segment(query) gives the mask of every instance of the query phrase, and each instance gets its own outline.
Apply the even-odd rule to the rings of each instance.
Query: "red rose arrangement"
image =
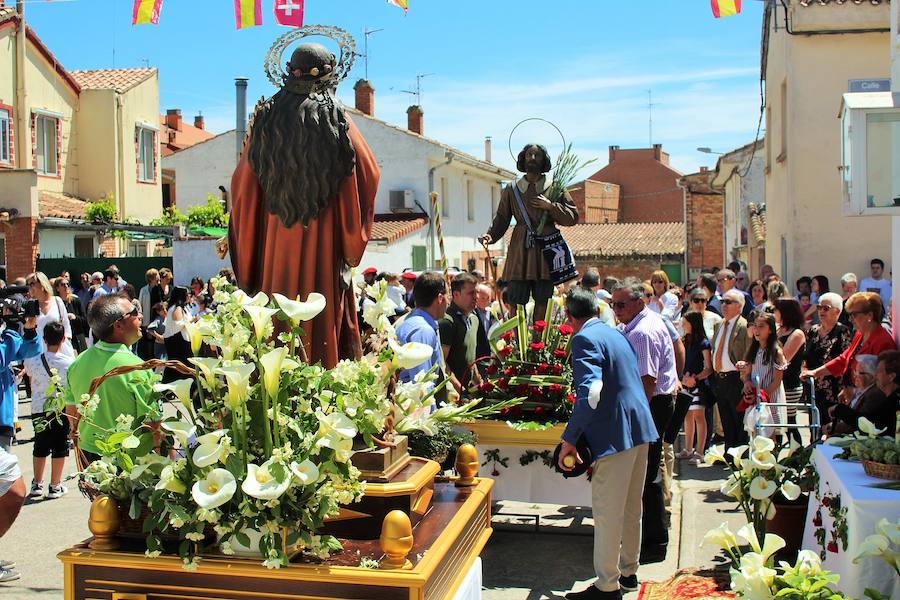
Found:
[[[521,399],[519,404],[499,411],[499,419],[525,427],[541,428],[568,420],[573,406],[572,371],[569,358],[571,339],[574,332],[571,326],[564,322],[564,312],[558,302],[550,301],[545,318],[529,325],[522,307],[518,307],[516,315],[496,327],[489,336],[493,352],[491,356],[478,358],[472,368],[480,367],[484,383],[470,390],[473,397],[479,397],[486,405],[516,399]]]

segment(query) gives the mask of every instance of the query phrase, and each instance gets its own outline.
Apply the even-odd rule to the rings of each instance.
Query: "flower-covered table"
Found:
[[[810,499],[802,548],[821,553],[823,549],[816,537],[816,530],[825,530],[825,542],[823,567],[842,576],[840,582],[836,587],[851,598],[863,598],[864,588],[871,587],[891,598],[900,598],[900,580],[885,561],[874,558],[863,558],[856,564],[852,561],[859,553],[860,544],[870,535],[876,532],[876,525],[883,517],[895,523],[900,516],[900,491],[868,487],[884,481],[865,475],[862,463],[835,459],[841,448],[825,445],[816,447],[814,455],[815,467],[819,477],[817,495]],[[846,550],[843,543],[841,530],[846,530]],[[841,527],[843,519],[847,525]]]
[[[474,487],[456,488],[453,483],[435,483],[432,509],[413,530],[413,547],[408,555],[413,567],[407,570],[384,570],[359,567],[362,557],[381,558],[379,540],[341,539],[345,549],[320,563],[294,563],[279,569],[266,569],[259,561],[212,554],[203,557],[195,571],[185,571],[178,556],[145,557],[143,542],[124,540],[122,549],[115,551],[92,550],[83,543],[60,553],[65,573],[65,598],[75,600],[94,598],[119,598],[133,600],[162,597],[174,600],[204,597],[239,600],[280,598],[284,599],[347,598],[378,600],[440,599],[477,600],[481,598],[481,564],[478,556],[491,534],[490,517],[491,480],[479,479]]]

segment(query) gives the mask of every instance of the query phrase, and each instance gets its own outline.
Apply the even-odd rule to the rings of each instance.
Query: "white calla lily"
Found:
[[[711,545],[723,549],[730,549],[738,546],[738,542],[736,536],[724,521],[720,526],[710,530],[704,535],[701,545]]]
[[[279,347],[268,352],[260,357],[260,362],[263,368],[263,382],[266,392],[270,398],[275,398],[278,394],[283,361],[287,355],[288,349],[285,347]]]
[[[760,500],[768,498],[776,492],[778,488],[774,481],[769,480],[762,476],[757,476],[750,482],[750,494],[753,499]]]
[[[270,469],[274,463],[271,459],[261,465],[247,464],[247,475],[242,484],[241,489],[248,495],[261,500],[273,500],[279,498],[289,488],[291,481],[290,472],[285,469],[286,474],[281,482],[275,478]]]
[[[732,473],[726,481],[721,484],[720,489],[721,493],[734,498],[740,500],[742,496],[742,482],[740,476]]]
[[[800,445],[797,441],[792,438],[789,445],[783,448],[779,451],[777,459],[779,463],[785,460],[793,455],[796,451],[800,449]]]
[[[715,445],[705,451],[704,462],[709,465],[719,462],[725,462],[725,450],[724,445]]]
[[[870,437],[876,437],[886,431],[886,428],[878,429],[870,420],[865,417],[859,417],[857,425],[859,430],[866,434]]]
[[[215,372],[222,362],[217,358],[191,357],[187,360],[198,368],[209,389],[213,389],[215,385],[216,376]]]
[[[742,539],[750,545],[755,553],[759,554],[763,564],[776,552],[785,547],[786,543],[784,539],[777,535],[773,534],[766,534],[761,548],[753,525],[748,523],[741,527],[737,532],[737,537]],[[748,556],[745,554],[741,561],[742,568],[744,565],[744,559]]]
[[[798,574],[805,577],[810,577],[818,575],[822,571],[821,564],[821,560],[818,554],[810,550],[799,551],[795,565],[795,569]]]
[[[196,466],[202,468],[210,466],[218,462],[223,459],[227,451],[227,445],[224,440],[227,431],[221,429],[201,436],[197,440],[198,444],[192,456],[192,460]]]
[[[755,468],[761,470],[769,470],[775,468],[777,462],[774,455],[768,450],[756,451],[757,450],[751,452],[749,459],[749,463]]]
[[[876,528],[878,532],[886,537],[894,544],[900,545],[900,518],[895,524],[885,518],[883,518],[877,523]]]
[[[751,452],[772,452],[775,448],[775,444],[773,440],[764,436],[755,436],[749,445]]]
[[[188,334],[188,338],[190,343],[192,354],[198,354],[200,350],[203,340],[203,329],[199,323],[185,319],[184,324],[184,331]]]
[[[402,369],[410,369],[420,365],[432,356],[434,351],[432,347],[418,342],[411,342],[401,345],[392,339],[389,339],[389,344],[394,354],[394,358],[398,367]]]
[[[192,497],[199,507],[208,510],[216,508],[228,502],[233,496],[237,489],[237,484],[234,476],[227,470],[223,468],[215,468],[205,478],[198,481],[193,485],[191,492]]]
[[[857,554],[852,561],[856,564],[860,559],[870,557],[881,557],[887,551],[890,546],[890,541],[887,537],[880,534],[874,534],[866,537],[866,539],[859,545]]]
[[[266,306],[269,302],[269,298],[264,292],[260,291],[251,298],[249,298],[249,304],[256,306]]]
[[[166,465],[160,473],[159,480],[154,488],[158,490],[166,490],[181,494],[185,493],[187,490],[187,486],[175,475],[173,465]]]
[[[293,461],[290,466],[291,471],[295,479],[303,486],[309,485],[316,482],[319,477],[319,471],[315,463],[307,459],[299,463]]]
[[[231,410],[235,410],[245,402],[249,396],[250,382],[250,377],[255,369],[255,365],[251,363],[243,363],[219,368],[216,372],[225,376],[228,388],[225,398],[225,403]]]
[[[797,499],[800,495],[802,491],[799,485],[793,482],[789,481],[785,481],[781,487],[781,491],[787,500],[792,501]]]
[[[746,445],[740,445],[742,446],[733,447],[727,450],[727,454],[732,457],[732,461],[736,468],[740,469],[742,464],[742,460],[749,447]]]
[[[161,428],[170,433],[177,439],[182,447],[186,448],[188,447],[190,438],[195,434],[197,428],[193,425],[188,423],[171,421],[161,423]]]
[[[316,410],[316,416],[320,424],[319,435],[323,437],[331,435],[336,435],[342,438],[351,439],[357,434],[357,427],[345,413],[335,412],[326,415],[320,410]]]
[[[258,340],[262,340],[266,335],[267,329],[271,322],[272,317],[278,312],[278,310],[256,305],[251,303],[243,305],[243,309],[249,314],[252,320],[256,337]]]
[[[272,294],[281,311],[290,319],[294,326],[298,325],[302,322],[311,320],[324,310],[326,303],[326,297],[319,293],[314,292],[309,294],[305,302],[300,301],[298,296],[296,300],[292,300],[278,293]]]
[[[155,384],[153,389],[157,392],[172,392],[178,399],[188,412],[190,414],[192,407],[191,390],[194,380],[188,378],[176,380],[166,384],[160,383]]]

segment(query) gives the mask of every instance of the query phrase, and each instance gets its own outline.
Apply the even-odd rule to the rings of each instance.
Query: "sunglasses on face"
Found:
[[[724,277],[722,278],[718,278],[715,280],[719,283],[733,279],[734,278],[728,277]]]
[[[817,310],[821,312],[826,312],[834,310],[838,310],[836,308],[828,306],[828,305],[819,304],[818,306],[817,304]]]
[[[692,298],[691,301],[693,303],[702,304],[700,303],[705,304],[707,303],[707,299],[703,298]]]
[[[139,304],[134,304],[131,310],[127,312],[122,314],[116,321],[117,322],[124,320],[124,319],[139,316],[141,313],[141,309]]]
[[[738,302],[730,299],[723,299],[722,301],[721,299],[721,304],[726,305],[736,304]]]
[[[614,309],[623,309],[628,305],[628,301],[620,301],[618,302],[612,302],[611,305]]]

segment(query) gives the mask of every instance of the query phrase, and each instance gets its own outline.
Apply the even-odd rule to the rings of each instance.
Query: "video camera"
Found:
[[[21,301],[16,296],[26,297],[28,293],[28,287],[24,286],[8,286],[4,288],[0,288],[0,309],[2,321],[8,325],[23,322],[28,318],[38,316],[40,311],[38,299],[25,299]]]

